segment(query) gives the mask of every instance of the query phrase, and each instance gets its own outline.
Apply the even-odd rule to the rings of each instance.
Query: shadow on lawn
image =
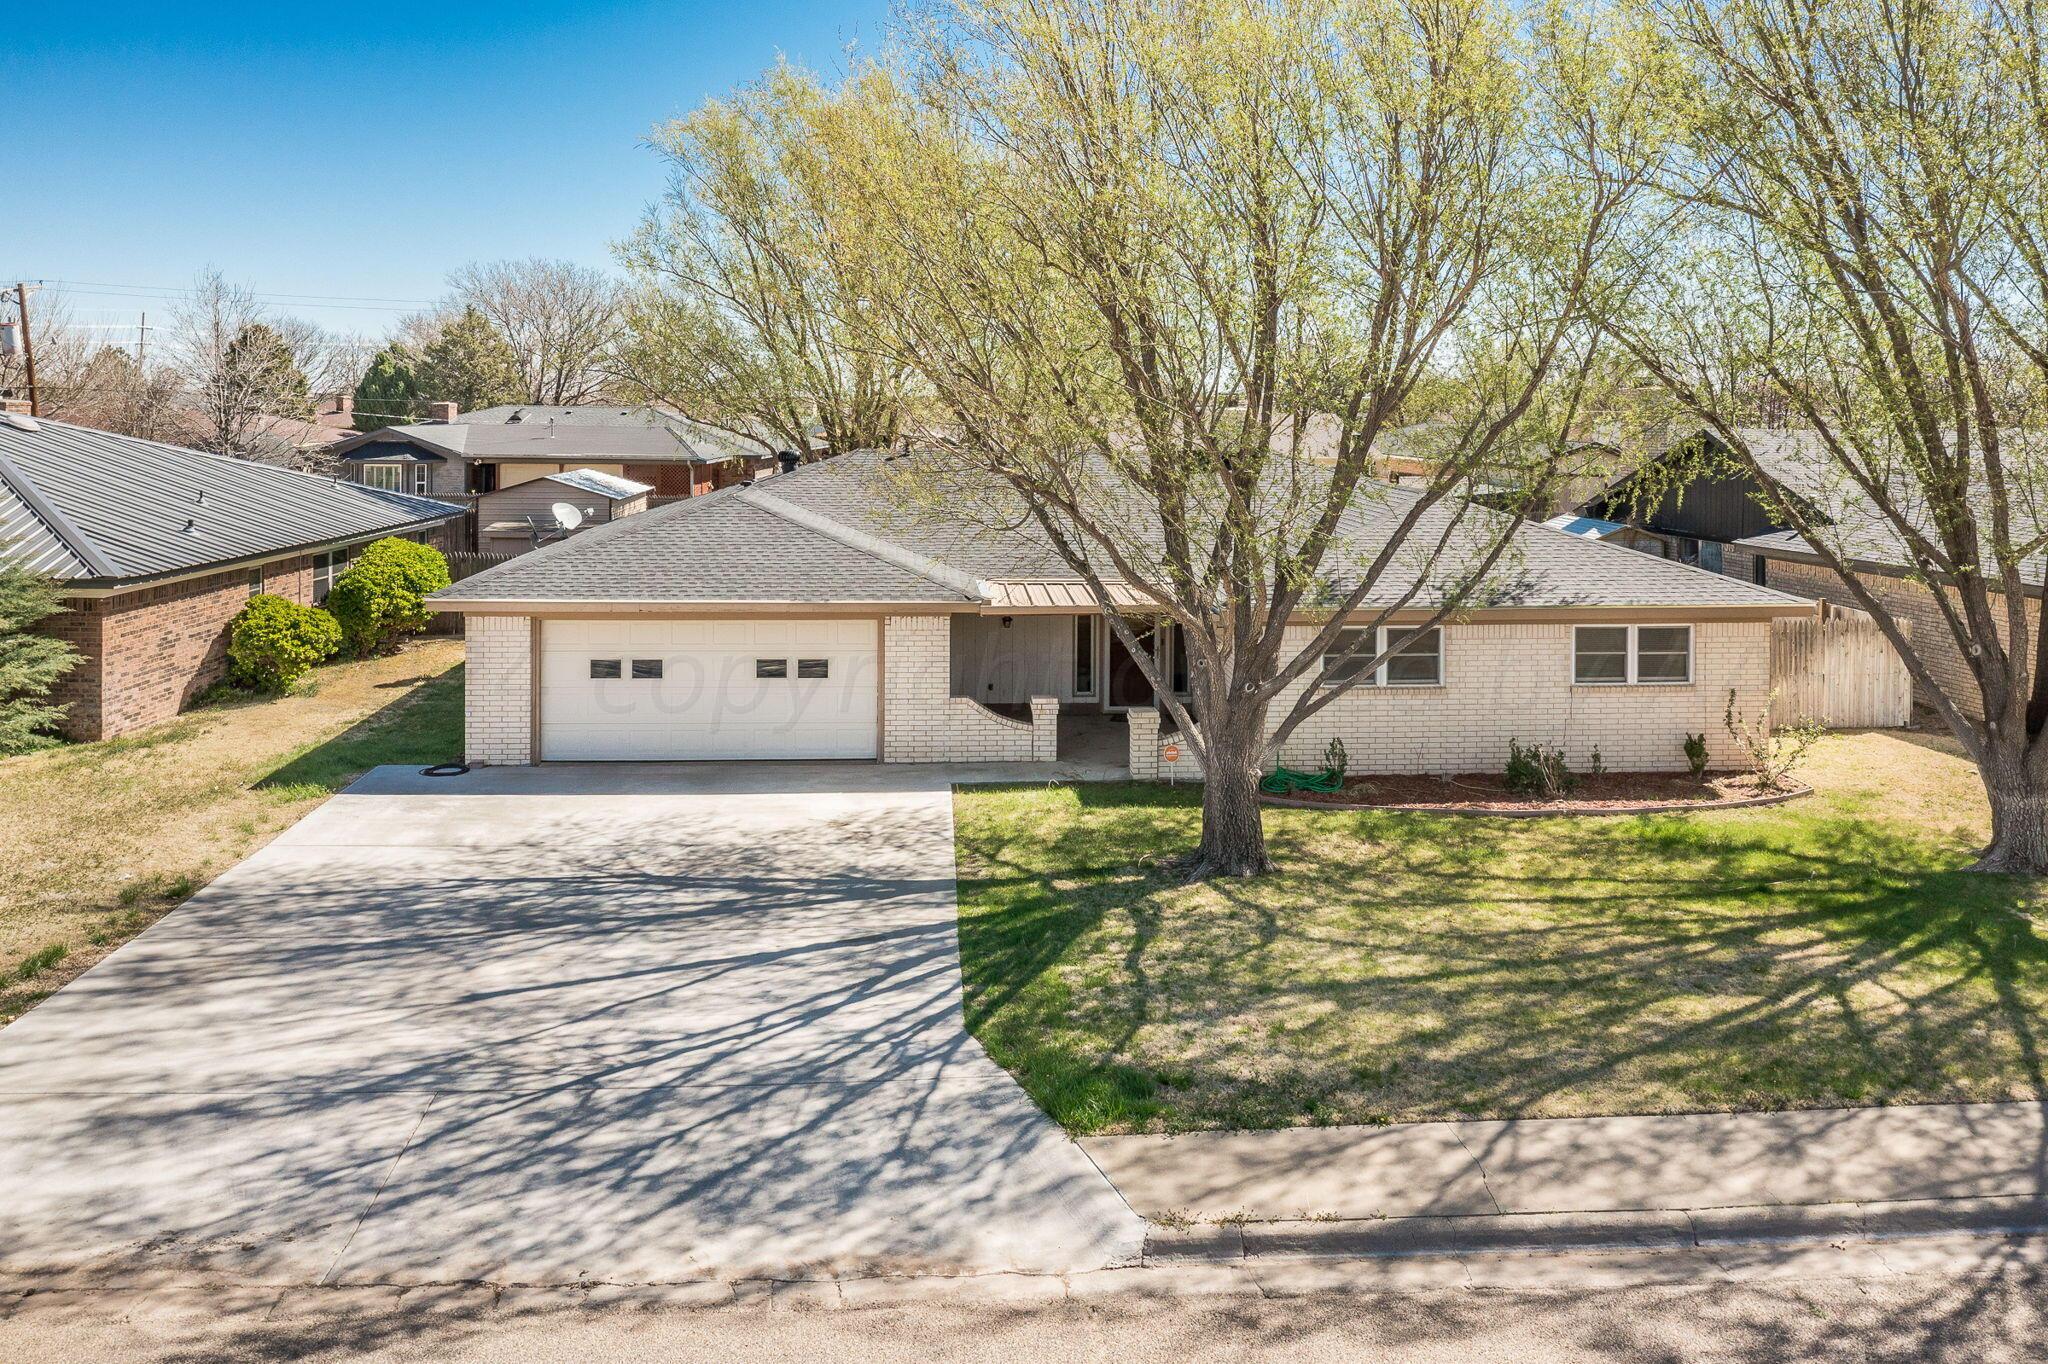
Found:
[[[1396,814],[1272,812],[1268,839],[1282,870],[1269,880],[1185,888],[1157,868],[1196,835],[1196,796],[1159,787],[1077,787],[1078,818],[1045,821],[1042,843],[1017,839],[1014,824],[963,822],[962,941],[969,1025],[1070,1129],[1254,1126],[1552,1112],[1807,1107],[2036,1095],[2048,1090],[2036,1015],[2048,996],[2048,947],[2027,915],[2037,893],[2029,882],[1960,871],[1969,853],[1861,819],[1781,812],[1762,817],[1682,816],[1525,825],[1519,822]]]
[[[404,693],[326,741],[298,753],[253,783],[254,789],[272,791],[291,798],[339,792],[370,768],[387,763],[425,765],[460,760],[464,746],[463,667],[459,665],[439,675],[398,679],[378,685],[380,689],[404,689]]]

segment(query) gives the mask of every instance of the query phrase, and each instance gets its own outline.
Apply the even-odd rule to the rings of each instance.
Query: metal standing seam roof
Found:
[[[447,503],[361,486],[253,461],[221,456],[40,418],[34,431],[0,421],[0,547],[50,577],[69,582],[117,581],[160,577],[268,554],[439,524],[461,514],[462,509]]]
[[[1085,582],[1022,519],[1009,531],[901,511],[891,504],[885,471],[893,458],[870,452],[843,456],[777,475],[761,488],[757,505],[744,485],[613,523],[470,578],[443,596],[458,601],[776,602],[973,601],[1087,608]],[[1510,560],[1499,565],[1471,605],[1508,608],[1655,607],[1811,610],[1811,604],[1794,596],[1608,543],[1529,525],[1517,536]],[[1355,506],[1342,523],[1344,552],[1331,561],[1338,592],[1344,564],[1369,560],[1420,493],[1376,484],[1368,505]],[[1429,543],[1450,523],[1451,509],[1439,503],[1419,519],[1413,543]],[[1394,603],[1415,578],[1394,569],[1363,605]],[[983,581],[992,591],[977,598],[946,578]],[[1411,604],[1428,609],[1443,600],[1425,586]],[[1473,508],[1478,524],[1505,514]],[[937,566],[932,575],[913,571],[921,563]]]

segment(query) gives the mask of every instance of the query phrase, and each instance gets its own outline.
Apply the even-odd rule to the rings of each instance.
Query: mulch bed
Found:
[[[1339,793],[1302,792],[1286,796],[1264,796],[1265,803],[1302,808],[1334,807],[1515,816],[1631,814],[1706,808],[1740,808],[1778,804],[1811,794],[1811,788],[1796,784],[1781,792],[1760,792],[1747,774],[1711,773],[1699,778],[1688,773],[1608,773],[1581,776],[1572,794],[1561,801],[1508,792],[1499,774],[1471,774],[1447,777],[1413,775],[1351,776]]]

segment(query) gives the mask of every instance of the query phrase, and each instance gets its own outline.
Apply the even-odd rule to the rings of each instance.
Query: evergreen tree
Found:
[[[0,559],[0,755],[19,753],[51,743],[48,731],[63,717],[66,707],[49,705],[46,699],[54,683],[78,662],[76,650],[61,641],[30,632],[37,623],[61,608],[53,584],[11,561]]]
[[[310,415],[312,408],[309,381],[280,332],[264,322],[245,325],[233,338],[226,352],[226,368],[237,391],[248,396],[256,409],[278,416],[299,417]]]
[[[358,431],[371,431],[415,420],[424,412],[418,355],[402,342],[394,342],[377,353],[354,392],[354,425]]]
[[[418,379],[425,397],[435,401],[453,401],[463,412],[526,400],[526,389],[516,352],[486,316],[475,307],[468,307],[447,323],[421,353]]]

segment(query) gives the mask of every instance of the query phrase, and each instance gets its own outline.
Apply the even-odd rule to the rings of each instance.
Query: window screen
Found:
[[[1637,628],[1636,667],[1636,680],[1642,682],[1689,682],[1691,630],[1689,626],[1673,626],[1661,627],[1643,626]]]
[[[1386,634],[1389,647],[1395,650],[1384,664],[1385,683],[1391,686],[1411,686],[1436,685],[1442,681],[1442,640],[1440,628],[1432,627],[1426,630],[1389,629]]]
[[[1584,684],[1607,683],[1624,683],[1628,681],[1629,626],[1578,627],[1575,632],[1574,682]]]

